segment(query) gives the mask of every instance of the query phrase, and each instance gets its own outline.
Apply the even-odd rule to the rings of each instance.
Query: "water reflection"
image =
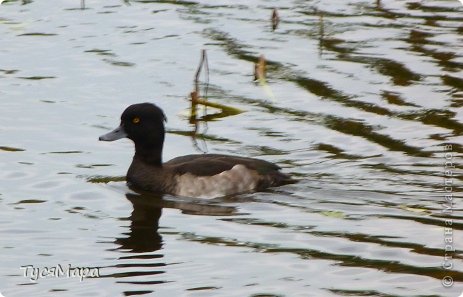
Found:
[[[113,242],[118,246],[114,249],[120,251],[126,254],[117,258],[117,264],[111,266],[106,268],[116,268],[116,272],[103,276],[117,279],[117,283],[144,285],[151,285],[165,283],[166,281],[157,277],[166,273],[165,267],[167,266],[162,252],[163,246],[163,239],[159,231],[159,223],[162,213],[163,208],[172,208],[177,209],[186,214],[194,215],[217,216],[225,216],[237,214],[237,209],[233,206],[228,206],[220,205],[221,201],[211,201],[207,203],[199,201],[195,199],[172,197],[165,195],[139,191],[135,192],[126,193],[126,197],[131,203],[133,207],[131,214],[128,218],[123,218],[123,220],[130,220],[130,224],[129,231],[124,233]],[[151,290],[124,291],[125,295],[150,294]]]
[[[163,245],[162,237],[159,233],[159,221],[161,217],[163,208],[171,208],[180,210],[183,214],[211,216],[226,216],[239,214],[236,206],[231,206],[221,205],[221,199],[206,201],[185,197],[177,197],[147,192],[137,190],[137,192],[130,193],[126,193],[126,198],[132,203],[133,209],[131,216],[127,218],[130,222],[129,232],[123,233],[124,237],[117,238],[114,242],[120,246],[116,249],[134,253],[142,253],[153,252],[161,249]]]
[[[162,248],[162,237],[158,232],[159,224],[159,220],[162,214],[162,206],[157,203],[152,203],[163,198],[161,197],[143,197],[137,194],[127,193],[126,198],[133,204],[133,211],[128,219],[131,221],[129,233],[122,233],[128,237],[117,238],[115,242],[120,245],[119,249],[137,253],[144,252],[152,252]]]
[[[144,191],[131,187],[132,193],[126,193],[126,197],[133,205],[134,209],[130,218],[130,219],[134,225],[134,219],[147,219],[146,223],[149,224],[155,213],[159,212],[157,219],[158,222],[162,208],[168,208],[177,209],[185,214],[211,216],[223,216],[236,215],[239,213],[237,208],[232,205],[223,205],[228,201],[224,198],[219,198],[207,200],[195,198],[166,195]]]
[[[24,286],[24,278],[16,276],[19,264],[32,263],[54,264],[61,259],[71,259],[77,264],[102,265],[104,278],[87,282],[105,288],[107,296],[151,294],[154,289],[159,296],[208,295],[264,296],[309,294],[313,296],[339,295],[419,296],[458,296],[462,288],[444,292],[440,280],[446,273],[459,282],[463,279],[460,266],[446,271],[440,265],[444,257],[445,221],[451,220],[454,243],[462,242],[463,221],[457,198],[452,216],[443,213],[444,144],[452,144],[456,172],[463,168],[456,159],[461,153],[463,91],[462,64],[459,37],[463,31],[460,3],[454,0],[402,2],[398,1],[338,1],[334,6],[325,1],[289,1],[281,3],[258,0],[238,3],[198,1],[136,0],[119,0],[111,5],[102,5],[84,0],[50,5],[45,1],[12,0],[3,2],[0,29],[7,48],[0,50],[2,91],[2,140],[0,153],[3,182],[0,197],[3,207],[0,232],[9,236],[2,246],[2,292],[7,296],[47,295],[55,290],[69,291],[69,295],[94,295],[90,288],[74,283],[46,281],[34,286]],[[112,125],[122,106],[143,99],[158,102],[169,111],[170,157],[197,150],[254,156],[277,162],[304,181],[283,190],[223,200],[203,201],[122,190],[130,204],[119,194],[115,204],[104,203],[100,195],[82,200],[96,190],[113,198],[112,189],[100,184],[123,180],[131,148],[126,142],[110,148],[87,139]],[[180,115],[188,105],[185,99],[200,47],[211,53],[210,101],[243,109],[247,113],[228,118],[212,109],[189,125]],[[267,83],[275,98],[264,97],[259,85],[250,84],[252,66],[262,54],[267,57]],[[160,287],[152,285],[170,281],[168,294],[159,294]],[[461,249],[452,254],[455,264],[461,262]],[[204,288],[224,288],[214,294]],[[455,183],[463,180],[462,176],[454,176]],[[93,236],[99,244],[76,244],[92,242]],[[194,146],[186,145],[191,136]]]

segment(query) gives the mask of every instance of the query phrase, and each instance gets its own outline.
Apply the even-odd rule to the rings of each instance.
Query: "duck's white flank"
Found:
[[[246,192],[254,190],[258,184],[259,176],[256,171],[249,169],[243,165],[238,164],[231,169],[212,176],[197,176],[190,173],[184,174],[176,177],[176,195],[183,196],[203,198],[211,198]]]

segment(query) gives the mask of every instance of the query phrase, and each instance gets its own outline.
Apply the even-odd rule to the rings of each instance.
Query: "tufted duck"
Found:
[[[148,103],[130,105],[122,114],[120,126],[113,131],[99,137],[100,141],[112,141],[123,138],[130,138],[135,144],[135,154],[127,174],[127,181],[131,186],[145,190],[183,196],[203,198],[210,198],[260,190],[270,187],[277,186],[291,182],[291,178],[280,171],[280,167],[272,163],[263,160],[251,158],[216,154],[195,154],[175,158],[162,164],[162,152],[165,134],[164,122],[166,118],[162,110],[154,104]]]

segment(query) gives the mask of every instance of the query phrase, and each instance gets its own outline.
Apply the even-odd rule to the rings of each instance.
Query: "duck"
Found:
[[[120,125],[110,132],[99,137],[99,141],[113,141],[124,138],[132,140],[135,146],[135,154],[126,175],[126,181],[130,188],[151,192],[196,198],[213,198],[259,191],[293,182],[290,176],[282,171],[278,165],[261,159],[221,154],[194,154],[177,157],[164,163],[162,159],[164,142],[166,130],[164,124],[167,120],[163,110],[153,103],[146,102],[131,105],[124,110],[121,116]]]

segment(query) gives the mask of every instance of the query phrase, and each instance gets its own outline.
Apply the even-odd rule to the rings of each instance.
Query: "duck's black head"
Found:
[[[140,159],[144,162],[156,165],[162,165],[162,151],[165,133],[164,122],[166,118],[162,110],[156,105],[149,103],[141,103],[129,106],[121,115],[121,123],[119,127],[108,133],[99,137],[99,140],[104,141],[112,141],[123,138],[130,138],[135,144],[135,157]]]

